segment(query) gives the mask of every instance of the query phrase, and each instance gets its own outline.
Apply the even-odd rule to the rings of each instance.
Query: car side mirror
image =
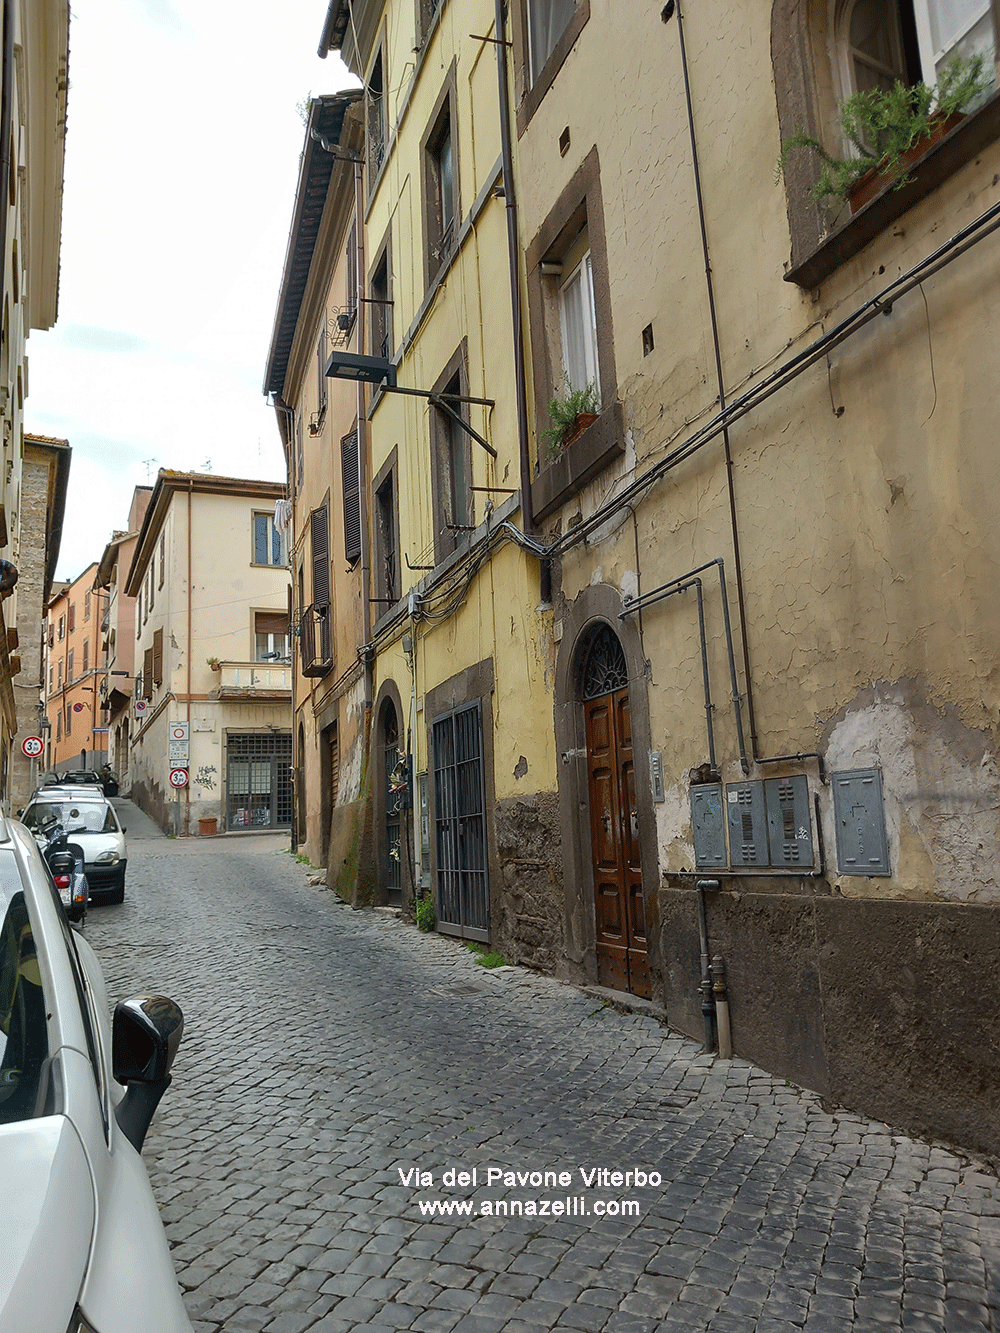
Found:
[[[116,1119],[122,1132],[139,1152],[157,1105],[171,1081],[169,1071],[180,1043],[184,1025],[182,1011],[172,999],[157,995],[146,995],[120,1001],[115,1008],[112,1035],[112,1062],[114,1079],[127,1086],[126,1095],[115,1110]]]

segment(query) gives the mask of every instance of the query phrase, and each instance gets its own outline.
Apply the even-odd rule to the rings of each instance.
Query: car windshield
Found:
[[[4,914],[0,923],[0,1124],[26,1119],[40,1113],[39,1096],[45,1064],[49,1054],[45,1004],[41,974],[32,929],[19,877],[8,884],[6,875],[0,875],[0,910]]]
[[[28,828],[35,832],[44,832],[51,824],[60,823],[66,833],[117,833],[117,825],[112,807],[100,801],[62,801],[46,800],[31,804],[24,812],[23,821]]]

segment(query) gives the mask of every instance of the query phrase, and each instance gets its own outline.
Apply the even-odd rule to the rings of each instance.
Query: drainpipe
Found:
[[[522,524],[524,533],[530,537],[536,531],[532,504],[530,455],[520,275],[520,252],[511,140],[506,29],[506,9],[504,0],[495,0],[495,22],[503,183],[506,216],[518,434]],[[551,564],[543,559],[540,572],[541,597],[544,602],[551,598]]]
[[[699,988],[702,996],[701,1006],[705,1031],[704,1049],[705,1053],[712,1053],[715,1048],[713,1021],[715,1014],[715,994],[710,961],[705,894],[706,890],[717,891],[721,888],[720,881],[712,879],[699,879],[696,884],[701,954],[701,964],[702,980]]]
[[[193,479],[189,474],[187,498],[187,658],[186,681],[186,714],[189,748],[191,743],[191,694],[192,674],[191,670],[192,652],[192,503]],[[189,836],[190,826],[190,789],[188,784],[184,789],[185,801],[185,836]]]
[[[720,413],[725,414],[727,405],[714,291],[714,284],[707,233],[691,93],[680,0],[671,0],[661,14],[665,23],[676,12],[697,205],[705,271],[707,300],[712,331]],[[726,464],[737,599],[740,613],[740,625],[751,755],[756,758],[758,750],[746,621],[745,602],[733,471],[734,467],[727,424],[722,431]]]
[[[361,552],[362,607],[362,635],[366,718],[370,718],[373,701],[373,653],[370,649],[371,631],[370,574],[370,557],[368,527],[367,479],[368,429],[364,383],[357,380],[357,458],[359,489],[359,521]],[[363,298],[364,286],[364,221],[363,166],[361,159],[357,157],[354,162],[355,194],[356,270],[357,311],[356,323],[359,352],[364,352],[366,333],[366,303]]]
[[[281,431],[286,458],[286,471],[289,482],[289,493],[291,501],[291,531],[287,549],[290,585],[289,604],[293,610],[289,622],[291,707],[292,727],[292,747],[293,755],[291,769],[292,790],[291,845],[294,851],[298,844],[299,765],[303,762],[298,747],[295,635],[293,631],[296,609],[299,613],[300,635],[302,607],[297,607],[295,600],[296,586],[292,556],[296,543],[297,479],[290,461],[295,439],[294,412],[278,394],[275,399],[275,408],[284,427]],[[301,648],[299,648],[299,659],[301,662]]]
[[[717,1019],[719,1058],[724,1059],[732,1059],[732,1045],[728,996],[725,974],[725,964],[721,955],[715,955],[712,962],[713,987]]]
[[[11,169],[11,138],[14,29],[14,6],[11,0],[4,2],[3,19],[2,82],[0,86],[0,184],[4,197],[0,207],[0,274],[6,268],[8,221],[10,210],[6,197],[7,187]]]

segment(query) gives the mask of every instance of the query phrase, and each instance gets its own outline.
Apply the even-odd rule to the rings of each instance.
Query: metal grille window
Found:
[[[291,825],[292,785],[291,779],[292,747],[291,732],[267,733],[231,734],[227,737],[227,825],[230,829],[253,828],[273,828]]]
[[[593,699],[628,687],[628,671],[626,659],[619,639],[610,627],[604,625],[594,634],[584,663],[582,686],[582,696],[584,700]]]
[[[439,929],[446,933],[489,942],[489,898],[481,707],[480,701],[437,719],[433,726],[435,829]]]
[[[369,180],[374,180],[384,159],[386,147],[386,117],[383,78],[382,52],[379,52],[373,64],[367,83],[366,109],[367,115],[368,145],[368,170]]]

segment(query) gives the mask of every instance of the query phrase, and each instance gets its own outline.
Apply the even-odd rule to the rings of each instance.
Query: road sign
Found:
[[[26,757],[33,758],[39,757],[42,753],[44,748],[44,743],[41,737],[35,736],[28,736],[23,740],[21,748],[23,753]]]
[[[136,717],[141,719],[145,714],[147,710],[147,701],[143,699],[136,699],[134,702],[134,711]]]
[[[187,786],[188,782],[188,771],[184,768],[172,768],[169,775],[169,782],[172,787],[179,790]]]
[[[85,704],[79,703],[73,703],[73,711],[77,713],[84,711]]]
[[[188,768],[190,759],[189,752],[189,724],[185,721],[170,723],[168,743],[169,753],[168,759],[171,769],[180,768]]]

